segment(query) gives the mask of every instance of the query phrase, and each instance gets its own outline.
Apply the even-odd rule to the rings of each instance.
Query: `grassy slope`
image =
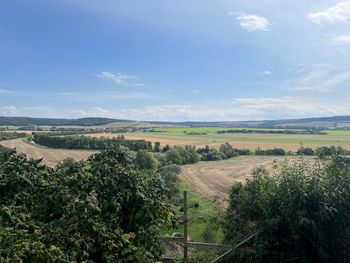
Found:
[[[218,214],[219,212],[217,205],[212,201],[210,201],[198,195],[193,193],[189,187],[184,183],[186,182],[181,181],[180,186],[180,191],[182,195],[184,190],[188,191],[188,207],[195,202],[199,204],[199,208],[189,208],[188,211],[189,222],[188,229],[188,234],[193,240],[198,242],[203,241],[201,235],[206,226],[209,222],[210,218]],[[164,229],[161,231],[161,235],[171,235],[175,232],[183,233],[183,225],[179,224],[177,229]],[[222,230],[218,229],[215,233],[215,242],[221,242],[223,238]],[[174,207],[177,215],[181,215],[184,213],[179,211],[181,206],[182,205]]]

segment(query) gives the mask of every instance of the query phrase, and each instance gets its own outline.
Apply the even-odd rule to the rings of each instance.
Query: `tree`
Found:
[[[280,262],[281,258],[259,254],[263,249],[283,251],[287,258],[300,258],[299,262],[349,262],[350,250],[350,164],[348,160],[340,156],[335,156],[330,162],[322,165],[310,165],[303,160],[291,165],[286,162],[280,165],[279,169],[275,171],[273,176],[265,169],[258,169],[253,173],[253,177],[244,184],[236,183],[231,187],[229,195],[230,203],[225,217],[224,230],[226,242],[235,244],[244,238],[247,234],[261,231],[254,243],[258,253],[253,258],[246,257],[242,262]]]
[[[225,154],[227,158],[231,158],[235,156],[238,156],[238,154],[232,146],[231,144],[227,143],[223,144],[221,144],[219,151]]]
[[[114,148],[102,152],[93,156],[86,161],[77,162],[65,161],[56,168],[52,169],[40,164],[40,160],[28,160],[24,154],[17,155],[14,150],[0,151],[0,262],[119,262],[123,263],[136,262],[153,262],[158,258],[162,251],[158,238],[158,226],[167,222],[171,217],[171,213],[164,201],[163,195],[164,191],[162,181],[158,176],[136,169],[128,151],[122,148]]]
[[[155,170],[157,167],[157,161],[153,156],[152,154],[144,150],[137,152],[135,160],[136,165],[137,165],[142,169],[151,170]]]
[[[182,163],[182,159],[179,152],[177,148],[173,147],[175,148],[172,148],[166,152],[166,157],[168,162],[172,164],[174,164],[181,165]]]
[[[154,145],[154,150],[153,148],[154,152],[161,152],[161,149],[160,142],[155,142]]]

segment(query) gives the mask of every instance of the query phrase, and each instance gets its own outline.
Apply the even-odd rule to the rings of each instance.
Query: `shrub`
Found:
[[[18,155],[12,150],[0,152],[0,262],[141,262],[154,262],[160,256],[162,249],[157,237],[158,233],[157,228],[160,224],[166,223],[171,217],[170,211],[164,203],[162,181],[151,173],[136,169],[128,152],[121,148],[101,152],[91,157],[88,161],[74,162],[67,160],[53,169],[40,164],[40,160],[27,160],[26,156],[22,154]]]
[[[246,257],[244,262],[280,262],[280,257],[264,256],[260,252],[265,249],[278,250],[284,252],[287,258],[301,257],[300,262],[349,262],[350,247],[350,164],[346,158],[335,156],[331,162],[321,165],[309,165],[304,160],[291,165],[286,162],[280,165],[279,169],[275,171],[273,176],[267,171],[263,169],[258,169],[254,171],[252,179],[247,180],[246,184],[236,183],[231,187],[229,195],[230,202],[225,216],[224,231],[226,242],[234,244],[242,240],[246,235],[257,231],[261,231],[254,243],[259,253],[253,257]]]

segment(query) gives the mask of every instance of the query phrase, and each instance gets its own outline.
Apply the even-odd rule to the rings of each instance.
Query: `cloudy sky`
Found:
[[[340,115],[350,115],[350,1],[320,0],[298,0],[292,1],[270,0],[97,0],[1,0],[0,5],[0,115],[11,116],[59,117],[70,118],[96,116],[143,120],[198,120],[248,120]]]

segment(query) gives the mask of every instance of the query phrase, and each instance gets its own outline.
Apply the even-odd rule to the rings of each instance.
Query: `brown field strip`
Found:
[[[11,148],[16,148],[17,152],[21,153],[25,153],[29,158],[38,159],[43,158],[43,163],[47,165],[52,167],[61,161],[68,157],[70,157],[76,160],[80,160],[88,158],[88,157],[93,154],[97,151],[77,150],[54,149],[30,144],[25,141],[26,140],[20,139],[16,139],[12,140],[0,141],[0,144],[6,147]]]
[[[255,167],[259,167],[263,166],[271,170],[274,160],[281,162],[285,160],[291,161],[299,159],[301,157],[288,157],[266,156],[242,156],[222,161],[202,162],[183,166],[182,173],[183,178],[193,191],[210,200],[216,197],[225,202],[227,201],[229,187],[235,182],[243,182],[252,175],[251,173]]]
[[[123,134],[126,139],[130,139],[135,140],[142,139],[153,143],[160,142],[162,146],[168,145],[173,146],[177,145],[178,146],[192,145],[198,148],[208,145],[211,147],[218,149],[222,143],[227,142],[231,144],[234,148],[243,149],[247,149],[254,150],[258,148],[264,149],[281,148],[287,151],[291,151],[296,152],[300,147],[300,143],[294,142],[285,142],[281,141],[277,142],[266,142],[250,141],[249,139],[262,138],[266,138],[280,135],[262,134],[264,135],[250,134],[235,134],[235,137],[229,137],[233,135],[223,135],[221,138],[225,140],[221,141],[220,142],[220,138],[213,139],[205,137],[197,136],[173,136],[169,135],[163,136],[159,136],[152,134],[139,134],[127,133]],[[92,134],[86,134],[86,136],[100,138],[114,138],[119,134],[107,133],[94,133]],[[321,145],[328,145],[330,144],[314,143],[304,143],[304,147],[309,147],[314,149]],[[340,139],[338,137],[331,137],[328,139],[336,141]],[[345,148],[350,149],[350,145],[342,144],[344,145],[340,145]],[[244,138],[248,140],[245,141],[239,140],[239,138]],[[343,138],[340,140],[344,140]]]

